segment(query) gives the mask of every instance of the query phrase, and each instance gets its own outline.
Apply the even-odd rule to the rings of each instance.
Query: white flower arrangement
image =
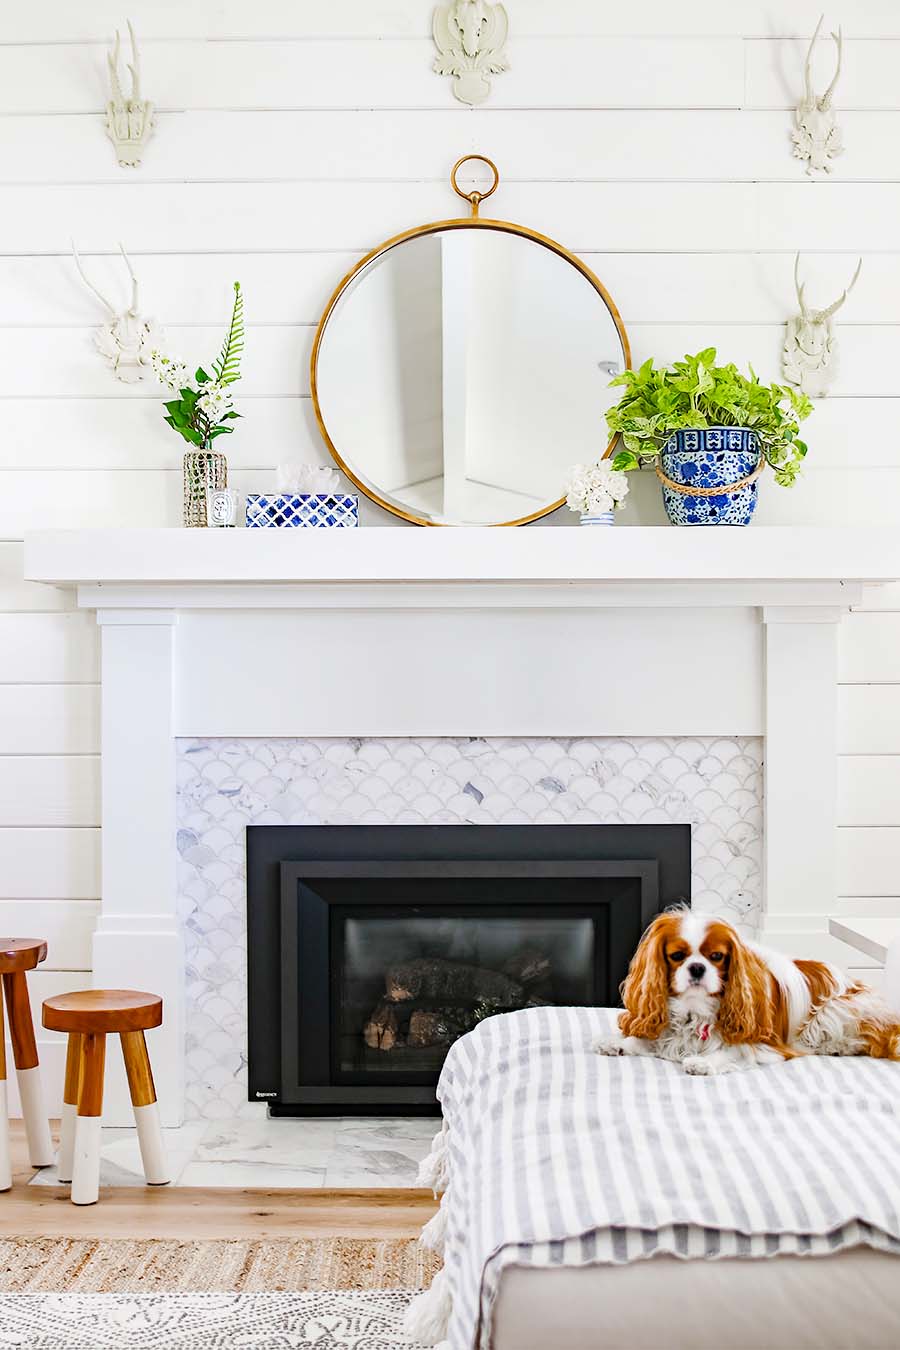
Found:
[[[569,509],[582,515],[604,514],[616,508],[621,508],[629,491],[628,479],[625,472],[614,470],[609,460],[603,460],[597,463],[575,465],[570,471],[566,500]]]
[[[243,304],[240,286],[236,281],[234,285],[234,302],[231,321],[220,355],[212,364],[211,375],[200,366],[192,377],[187,364],[157,348],[151,351],[151,366],[160,383],[170,392],[178,396],[164,403],[166,414],[164,420],[191,445],[204,452],[209,452],[216,437],[233,433],[231,422],[241,416],[235,411],[231,387],[240,377],[240,363],[244,345]]]

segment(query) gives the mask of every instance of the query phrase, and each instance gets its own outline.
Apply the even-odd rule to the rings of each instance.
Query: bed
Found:
[[[421,1341],[448,1350],[616,1350],[667,1347],[794,1350],[889,1350],[900,1343],[900,1064],[864,1059],[805,1058],[754,1071],[710,1078],[686,1076],[677,1065],[651,1059],[601,1057],[590,1053],[591,1041],[612,1026],[613,1010],[536,1007],[488,1019],[451,1047],[438,1089],[445,1121],[421,1178],[443,1194],[439,1211],[423,1233],[423,1242],[444,1252],[444,1272],[410,1310],[409,1331]]]

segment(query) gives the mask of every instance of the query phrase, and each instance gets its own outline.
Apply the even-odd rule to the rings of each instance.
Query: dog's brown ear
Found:
[[[780,1042],[775,1023],[776,1009],[773,997],[773,983],[768,969],[757,954],[743,943],[737,933],[732,930],[730,937],[731,947],[727,977],[716,1022],[716,1029],[726,1044],[753,1043],[760,1044]]]
[[[651,1040],[657,1039],[668,1024],[669,975],[665,954],[666,938],[673,936],[677,922],[677,916],[664,914],[657,917],[644,934],[629,968],[629,973],[621,987],[621,993],[625,1009],[619,1016],[619,1025],[623,1034]]]

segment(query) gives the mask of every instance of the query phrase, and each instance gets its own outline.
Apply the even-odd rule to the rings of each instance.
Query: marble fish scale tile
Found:
[[[245,828],[248,824],[689,823],[692,827],[692,889],[697,909],[723,913],[749,935],[758,927],[761,904],[762,830],[762,738],[374,738],[179,740],[177,747],[177,798],[179,905],[185,927],[188,969],[188,1096],[191,1114],[213,1120],[257,1118],[262,1107],[246,1100]]]

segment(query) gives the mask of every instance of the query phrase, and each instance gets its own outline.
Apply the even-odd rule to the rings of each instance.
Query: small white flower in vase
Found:
[[[614,521],[614,510],[621,508],[629,491],[629,484],[625,473],[614,469],[610,460],[603,460],[597,463],[575,465],[570,471],[566,500],[569,509],[580,514],[582,525],[612,525]]]

